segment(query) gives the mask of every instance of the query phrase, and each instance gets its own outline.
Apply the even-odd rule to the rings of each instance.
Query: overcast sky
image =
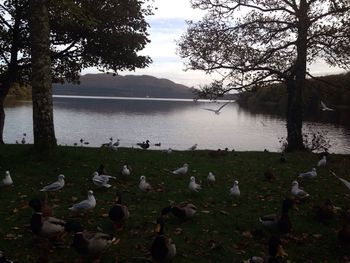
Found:
[[[182,59],[176,55],[176,45],[175,41],[180,39],[181,35],[185,33],[187,26],[185,20],[199,20],[203,15],[202,11],[192,9],[188,0],[155,0],[155,5],[158,9],[154,11],[155,15],[147,19],[150,25],[149,31],[151,41],[141,53],[151,56],[153,63],[147,68],[130,72],[126,71],[120,72],[121,75],[134,74],[140,75],[143,74],[151,75],[160,78],[166,78],[178,83],[196,87],[201,84],[210,83],[213,77],[207,75],[200,71],[184,71],[185,68]],[[319,75],[329,74],[332,72],[339,72],[339,70],[330,69],[324,63],[320,63],[311,67],[312,74]],[[94,69],[83,70],[83,74],[88,73],[97,73],[98,71]]]

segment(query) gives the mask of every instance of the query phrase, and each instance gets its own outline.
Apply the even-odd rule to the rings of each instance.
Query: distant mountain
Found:
[[[109,96],[132,97],[145,97],[168,98],[191,98],[195,97],[193,91],[195,90],[184,85],[178,84],[167,79],[160,79],[152,76],[144,75],[128,75],[124,76],[118,75],[114,76],[111,74],[87,74],[80,77],[80,85],[76,85],[68,83],[64,84],[54,84],[53,86],[55,95],[73,95],[96,96]]]

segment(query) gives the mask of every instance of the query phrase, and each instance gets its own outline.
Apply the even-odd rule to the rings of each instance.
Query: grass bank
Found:
[[[171,215],[166,219],[165,231],[175,242],[178,254],[173,262],[239,262],[254,255],[266,255],[269,231],[263,230],[262,235],[254,236],[255,229],[263,229],[257,218],[261,215],[279,212],[283,197],[290,191],[291,183],[295,179],[298,172],[307,171],[316,166],[319,156],[308,153],[295,153],[287,155],[288,163],[279,163],[279,153],[251,152],[230,152],[226,156],[210,157],[208,151],[182,152],[175,151],[169,155],[158,151],[123,149],[112,151],[105,149],[74,147],[59,147],[53,159],[43,160],[36,156],[29,145],[6,145],[0,147],[0,171],[2,176],[6,170],[10,170],[14,183],[13,187],[0,189],[0,248],[11,258],[24,262],[36,262],[39,251],[33,244],[33,235],[29,228],[32,209],[24,207],[31,198],[40,196],[39,188],[56,180],[58,174],[65,174],[66,186],[50,200],[56,217],[68,220],[74,217],[68,209],[75,202],[85,199],[89,189],[94,191],[98,206],[87,217],[79,219],[87,230],[104,231],[115,235],[121,240],[117,245],[113,245],[104,255],[103,262],[114,262],[117,255],[120,262],[150,262],[149,249],[153,239],[154,224],[160,209],[168,205],[170,200],[178,202],[189,200],[197,205],[198,211],[193,220],[181,223]],[[350,180],[350,155],[330,155],[328,165],[317,170],[318,176],[314,179],[301,184],[311,196],[307,201],[299,204],[290,213],[293,228],[291,234],[282,238],[289,262],[348,262],[350,258],[350,249],[339,244],[337,234],[342,225],[342,219],[338,215],[327,225],[315,221],[312,207],[323,202],[324,198],[330,198],[336,206],[344,208],[350,204],[350,191],[328,171],[333,170],[340,176]],[[129,208],[131,215],[122,232],[115,232],[106,214],[113,203],[114,195],[117,190],[123,194],[123,201]],[[92,182],[92,173],[103,162],[108,173],[118,177],[110,189],[97,189]],[[71,246],[72,236],[68,235],[63,248],[53,248],[49,262],[73,262],[78,256]],[[138,183],[141,175],[145,175],[156,191],[147,194],[139,192]],[[189,163],[189,174],[183,177],[171,176],[170,171],[184,163]],[[189,193],[188,186],[190,176],[195,176],[197,181],[202,184],[202,191],[196,194]],[[228,195],[234,178],[240,182],[241,197],[237,200]],[[271,183],[265,180],[263,175],[267,168],[273,168],[278,180]],[[120,173],[122,166],[126,161],[133,169],[130,178],[121,178]],[[217,182],[211,186],[205,182],[209,171],[215,173]]]

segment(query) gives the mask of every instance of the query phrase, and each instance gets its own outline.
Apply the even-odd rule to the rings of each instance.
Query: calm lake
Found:
[[[286,125],[282,115],[257,113],[246,111],[234,102],[230,103],[223,108],[220,115],[204,109],[218,109],[224,102],[213,102],[202,100],[195,102],[191,100],[137,98],[62,96],[57,95],[54,99],[54,114],[55,130],[58,144],[65,145],[72,145],[82,138],[89,142],[89,146],[99,146],[103,143],[109,142],[109,137],[120,138],[120,147],[135,147],[137,142],[141,142],[147,139],[151,141],[151,149],[166,149],[170,147],[174,149],[183,150],[197,143],[199,149],[222,149],[226,148],[238,150],[260,150],[280,151],[279,138],[286,137]],[[320,131],[326,134],[332,145],[329,151],[337,153],[350,153],[350,124],[339,121],[339,114],[335,112],[320,112],[313,118],[309,118],[304,124],[305,130]],[[27,133],[27,142],[33,143],[32,126],[32,106],[29,101],[6,107],[6,120],[4,134],[4,138],[7,143],[15,143],[16,140],[21,141],[23,133]],[[160,141],[161,147],[153,146]]]

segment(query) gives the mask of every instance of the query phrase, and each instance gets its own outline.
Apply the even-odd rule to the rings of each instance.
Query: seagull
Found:
[[[141,176],[140,178],[139,189],[143,192],[148,192],[152,190],[152,186],[147,182],[146,183],[146,178],[145,176]]]
[[[92,179],[94,184],[99,187],[104,187],[109,188],[113,185],[108,184],[109,180],[111,179],[115,179],[117,178],[112,176],[101,174],[100,175],[97,171],[93,173],[93,177]]]
[[[44,192],[55,191],[59,190],[63,188],[65,184],[65,180],[64,182],[65,176],[62,174],[60,174],[57,181],[42,188],[40,191]]]
[[[216,109],[202,108],[205,110],[211,111],[215,113],[217,115],[218,115],[222,112],[220,112],[222,108],[229,104],[231,102],[227,102],[221,106],[217,109],[215,110]]]
[[[123,165],[123,167],[122,172],[121,172],[123,176],[129,176],[131,173],[130,169],[129,169],[127,164]]]
[[[307,179],[315,178],[317,175],[316,168],[312,168],[312,170],[308,172],[302,173],[301,173],[297,176],[300,178],[309,178]]]
[[[336,177],[350,190],[350,182],[338,176],[333,172],[331,171],[332,174]]]
[[[188,171],[188,165],[186,162],[183,166],[173,171],[172,170],[172,174],[179,175],[185,175]]]
[[[240,195],[239,182],[236,180],[235,180],[232,187],[230,188],[230,192],[229,194],[230,196],[239,197]]]
[[[190,191],[195,192],[199,192],[197,191],[201,190],[201,186],[195,182],[195,177],[193,176],[190,177],[190,182],[188,186],[190,190]]]
[[[87,210],[92,210],[96,205],[96,200],[93,194],[93,192],[94,191],[90,190],[88,192],[88,197],[87,199],[80,202],[76,204],[75,204],[71,207],[68,209],[74,212],[81,212]]]
[[[215,175],[211,172],[210,171],[207,177],[208,182],[215,182],[216,180]]]
[[[291,194],[295,197],[299,199],[302,199],[307,197],[310,196],[308,193],[303,190],[299,188],[299,183],[297,181],[293,181],[292,184]]]
[[[326,106],[326,104],[321,101],[322,112],[323,111],[335,111],[335,110]]]
[[[193,151],[197,148],[197,144],[195,144],[188,149],[191,151]]]
[[[13,185],[13,181],[12,179],[9,171],[6,171],[5,174],[5,176],[3,180],[2,181],[2,185],[4,186],[8,186]]]
[[[322,159],[319,160],[317,164],[318,167],[322,166],[326,166],[327,161],[326,156],[325,154],[322,158]]]

